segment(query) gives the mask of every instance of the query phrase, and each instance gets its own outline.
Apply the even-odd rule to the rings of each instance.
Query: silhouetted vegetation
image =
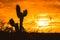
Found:
[[[27,16],[27,10],[24,10],[23,13],[22,13],[19,5],[16,5],[16,10],[17,16],[20,20],[20,31],[25,30],[23,27],[23,21],[25,16]]]
[[[22,31],[26,31],[25,30],[23,26],[23,21],[25,16],[27,16],[27,10],[24,10],[23,13],[22,13],[19,5],[16,5],[16,12],[18,19],[19,17],[20,23],[20,29],[18,27],[18,23],[15,23],[13,19],[10,19],[9,21],[10,25],[15,27],[16,32],[20,30],[22,33]]]
[[[8,32],[12,32],[14,31],[10,28],[6,27],[7,28],[3,31]]]
[[[12,19],[10,19],[9,22],[11,26],[15,26],[14,20]]]
[[[18,23],[15,23],[13,19],[10,19],[9,22],[12,27],[16,27],[15,28],[16,33],[18,30],[19,32]]]
[[[16,13],[18,18],[19,18],[20,21],[20,29],[19,29],[18,23],[15,23],[14,20],[12,18],[9,20],[9,23],[12,27],[15,27],[15,30],[16,32],[10,32],[10,31],[12,31],[12,29],[10,29],[10,28],[6,27],[6,29],[3,31],[0,30],[0,40],[45,40],[46,39],[46,40],[49,40],[51,38],[52,40],[59,40],[53,37],[57,37],[56,34],[45,34],[44,33],[42,34],[42,33],[28,33],[25,30],[23,26],[23,21],[25,16],[27,16],[27,10],[25,9],[25,10],[24,9],[22,13],[19,5],[16,5]],[[60,36],[58,35],[58,36]],[[49,38],[49,37],[51,37]],[[5,32],[4,32],[5,31]],[[10,33],[9,32],[10,32]],[[51,36],[52,35],[52,36]]]

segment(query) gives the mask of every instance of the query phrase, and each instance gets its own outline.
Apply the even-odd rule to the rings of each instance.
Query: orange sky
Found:
[[[22,1],[18,0],[7,0],[3,1],[5,0],[0,0],[0,14],[3,16],[7,16],[4,18],[10,19],[12,16],[13,18],[16,17],[16,12],[15,8],[16,4],[19,4],[21,6],[21,10],[27,9],[28,11],[28,16],[31,15],[29,16],[35,16],[36,14],[45,13],[55,13],[53,14],[57,13],[59,16],[60,10],[59,12],[60,8],[60,2],[57,0],[51,0],[53,1],[47,0],[32,0],[34,1],[30,0],[20,0]],[[32,15],[31,14],[32,12]],[[31,18],[32,18],[33,17],[31,17]]]
[[[36,17],[40,14],[45,14],[46,13],[53,17],[55,21],[56,23],[56,21],[59,22],[60,22],[59,19],[60,21],[59,17],[60,19],[60,1],[58,0],[0,0],[0,19],[3,20],[5,21],[3,22],[8,22],[10,18],[13,18],[15,22],[20,22],[17,20],[19,20],[16,15],[16,11],[15,7],[16,9],[16,4],[19,4],[21,8],[21,11],[25,9],[29,10],[28,11],[28,15],[25,17],[24,21],[24,25],[27,25],[27,27],[30,26],[28,27],[33,26],[35,27],[36,25],[35,26],[34,21],[35,17]],[[29,24],[32,23],[32,25]],[[58,18],[57,19],[57,17],[58,17]]]

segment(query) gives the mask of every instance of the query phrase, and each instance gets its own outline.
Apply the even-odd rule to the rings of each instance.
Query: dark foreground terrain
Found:
[[[55,40],[59,40],[60,34],[58,33],[54,33],[56,34],[52,33],[33,33],[21,32],[16,32],[12,33],[4,32],[0,32],[0,40],[50,40],[48,39]]]

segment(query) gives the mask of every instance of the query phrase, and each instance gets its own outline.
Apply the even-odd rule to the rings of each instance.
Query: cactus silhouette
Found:
[[[10,25],[15,27],[16,32],[19,31],[18,24],[19,23],[15,23],[13,19],[10,19],[9,21]]]
[[[9,22],[11,26],[15,26],[14,20],[12,19],[10,19]]]
[[[18,33],[19,30],[19,27],[17,22],[15,25],[15,29]]]
[[[23,20],[26,15],[27,17],[27,10],[24,10],[23,13],[21,12],[20,7],[19,5],[16,5],[16,8],[17,16],[20,20],[20,31],[25,31],[25,29],[23,27]],[[9,22],[11,26],[14,26],[16,31],[19,31],[18,24],[19,23],[15,23],[13,19],[10,19]]]
[[[24,10],[23,13],[23,17],[27,16],[27,10]]]
[[[16,8],[17,16],[20,20],[20,31],[24,30],[23,25],[23,20],[26,15],[27,17],[27,10],[24,10],[23,13],[21,12],[20,7],[19,5],[16,5]]]

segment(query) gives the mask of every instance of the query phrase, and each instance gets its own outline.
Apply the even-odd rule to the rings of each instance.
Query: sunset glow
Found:
[[[42,22],[37,22],[38,26],[47,26],[49,24],[47,22],[41,21]]]
[[[48,20],[49,21],[47,18],[41,18],[36,20],[39,20],[35,22],[38,24],[36,25],[41,26],[48,26],[49,24]]]
[[[36,32],[38,29],[38,32],[45,32],[49,33],[50,32],[54,32],[52,33],[56,32],[60,33],[60,1],[56,0],[50,0],[52,1],[46,0],[12,0],[14,1],[10,0],[3,1],[5,0],[1,1],[0,2],[0,20],[5,23],[6,26],[0,28],[3,29],[7,27],[7,26],[10,27],[13,27],[11,25],[9,26],[9,24],[8,23],[11,18],[13,18],[15,22],[16,23],[20,23],[19,20],[19,19],[16,14],[16,5],[18,4],[20,6],[21,10],[22,13],[23,11],[23,10],[27,9],[28,11],[28,13],[26,17],[24,17],[23,25],[26,31],[29,32]],[[51,29],[52,26],[52,31]],[[14,27],[13,29],[15,30]],[[1,25],[0,24],[0,26],[1,26]],[[46,30],[47,30],[47,31],[46,32]]]

